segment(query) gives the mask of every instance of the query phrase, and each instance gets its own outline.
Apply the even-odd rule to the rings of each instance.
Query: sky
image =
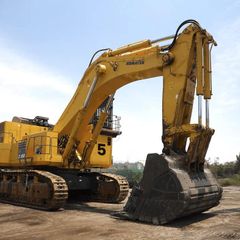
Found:
[[[13,116],[19,116],[33,118],[38,115],[43,116],[48,116],[53,124],[57,121],[73,94],[86,68],[93,53],[98,49],[109,47],[113,49],[130,43],[145,39],[157,39],[174,33],[181,22],[187,19],[195,19],[214,36],[219,45],[212,52],[213,76],[213,97],[210,103],[210,126],[216,130],[211,142],[207,155],[213,162],[217,159],[221,162],[234,161],[240,150],[239,138],[240,130],[240,98],[239,94],[240,80],[240,1],[236,0],[211,1],[207,0],[198,1],[180,0],[165,1],[151,0],[120,0],[103,1],[51,0],[0,0],[0,121],[11,120]],[[162,133],[161,105],[162,97],[162,77],[136,82],[119,89],[115,97],[114,106],[114,114],[121,116],[122,134],[114,140],[113,157],[114,162],[125,162],[144,161],[148,153],[161,153],[162,147],[161,137]],[[195,108],[193,122],[197,119]]]

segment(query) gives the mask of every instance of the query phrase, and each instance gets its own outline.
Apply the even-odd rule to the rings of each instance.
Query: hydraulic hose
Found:
[[[109,48],[102,48],[104,49],[100,49],[93,54],[92,58],[91,58],[88,66],[90,66],[92,64],[93,60],[98,53],[104,51],[108,51],[112,49]]]
[[[188,19],[181,23],[177,29],[172,42],[171,44],[167,46],[162,49],[163,51],[170,50],[174,45],[176,41],[178,34],[179,30],[185,25],[190,23],[195,25],[199,27],[201,29],[202,29],[200,25],[197,21],[192,19]]]

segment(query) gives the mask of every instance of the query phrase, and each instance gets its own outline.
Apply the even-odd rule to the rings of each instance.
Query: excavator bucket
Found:
[[[175,219],[188,215],[205,211],[219,204],[222,193],[222,189],[206,165],[203,171],[189,171],[186,166],[184,159],[178,155],[172,155],[168,156],[164,154],[148,154],[142,180],[140,181],[139,186],[135,186],[124,208],[124,216],[128,219],[151,223],[158,225],[167,223]]]

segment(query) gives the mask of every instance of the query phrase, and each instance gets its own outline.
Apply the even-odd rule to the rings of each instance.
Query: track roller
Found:
[[[56,210],[60,208],[64,207],[66,201],[68,197],[68,189],[65,180],[62,178],[46,171],[32,170],[8,170],[4,169],[0,171],[0,201],[3,202],[33,208],[44,210]]]

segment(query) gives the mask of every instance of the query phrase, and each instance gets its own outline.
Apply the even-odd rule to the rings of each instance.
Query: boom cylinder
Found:
[[[94,90],[97,83],[98,76],[96,75],[94,78],[94,79],[87,94],[86,98],[84,102],[83,108],[86,108],[88,105],[92,94]]]
[[[107,70],[106,69],[105,65],[99,64],[98,64],[96,68],[96,74],[94,77],[93,81],[87,94],[86,98],[84,102],[83,107],[77,114],[77,116],[72,127],[67,144],[64,151],[63,156],[64,165],[68,164],[67,163],[67,158],[71,151],[75,142],[74,138],[77,131],[79,127],[79,125],[83,118],[87,107],[91,99],[92,95],[97,83],[99,74],[103,73]]]

